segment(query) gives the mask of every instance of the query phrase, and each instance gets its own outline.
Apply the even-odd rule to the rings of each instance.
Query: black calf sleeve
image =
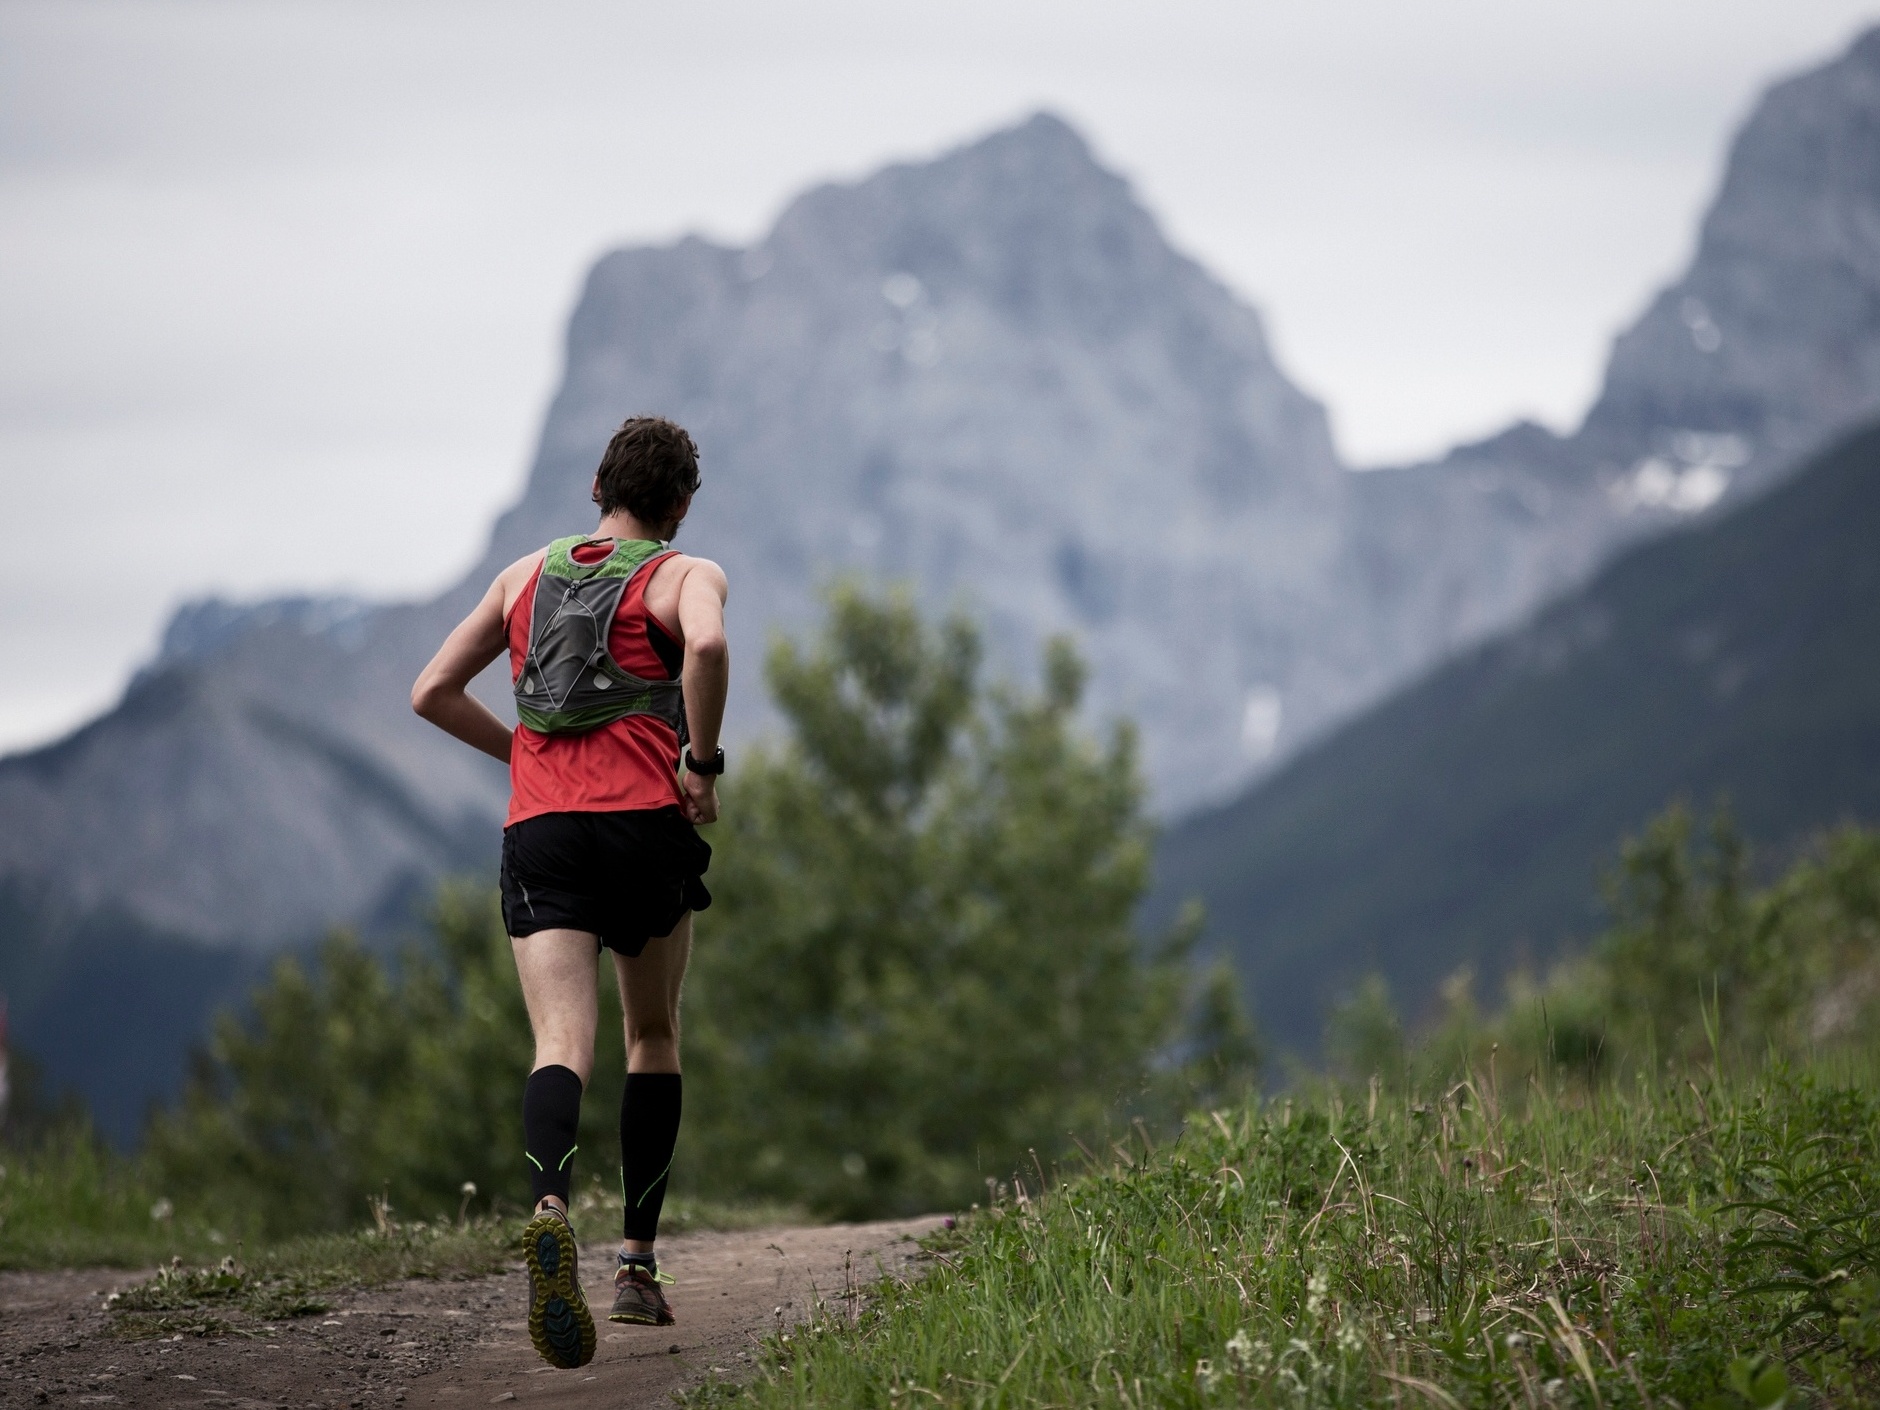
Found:
[[[629,1073],[622,1096],[620,1124],[623,1193],[625,1202],[624,1238],[636,1241],[655,1241],[681,1118],[682,1076],[676,1073]]]
[[[548,1065],[531,1073],[526,1084],[523,1103],[525,1150],[530,1166],[532,1198],[535,1203],[552,1194],[566,1205],[569,1199],[583,1082],[571,1069],[560,1065]]]

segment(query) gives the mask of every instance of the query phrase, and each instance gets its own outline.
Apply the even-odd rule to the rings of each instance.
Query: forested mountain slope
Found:
[[[1328,1001],[1366,969],[1381,970],[1414,1014],[1444,976],[1468,964],[1488,986],[1518,963],[1542,964],[1601,925],[1597,875],[1613,861],[1619,839],[1677,797],[1703,809],[1727,799],[1746,835],[1781,854],[1814,831],[1845,820],[1880,821],[1880,427],[1829,450],[1786,484],[1722,517],[1633,550],[1525,627],[1472,651],[1325,740],[1238,801],[1178,825],[1160,846],[1156,914],[1192,895],[1206,902],[1211,938],[1235,957],[1268,1032],[1297,1048],[1316,1044]]]

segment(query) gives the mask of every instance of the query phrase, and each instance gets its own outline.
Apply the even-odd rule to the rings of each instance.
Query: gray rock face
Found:
[[[1046,634],[1072,631],[1092,661],[1095,711],[1138,717],[1159,799],[1183,807],[1227,792],[1435,662],[1582,580],[1620,544],[1772,482],[1804,452],[1880,405],[1880,33],[1831,65],[1773,88],[1742,133],[1692,267],[1616,345],[1601,401],[1571,438],[1524,425],[1432,464],[1356,477],[1337,465],[1321,409],[1276,369],[1255,313],[1165,241],[1152,219],[1063,123],[1043,115],[939,159],[808,192],[748,251],[695,240],[610,254],[594,267],[569,329],[567,367],[522,498],[498,523],[478,570],[434,603],[394,607],[284,603],[250,611],[198,606],[173,625],[163,654],[112,713],[51,748],[0,762],[0,881],[124,911],[170,931],[265,949],[339,921],[375,924],[443,870],[490,863],[505,792],[503,773],[414,719],[404,703],[415,671],[497,568],[557,535],[590,527],[589,478],[609,432],[628,413],[658,410],[690,426],[703,448],[705,485],[681,546],[723,561],[733,582],[734,745],[764,726],[760,662],[766,633],[811,622],[818,586],[843,573],[909,580],[932,608],[962,604],[986,622],[998,670],[1023,671]],[[479,687],[500,702],[499,667]]]
[[[588,490],[599,451],[625,411],[660,410],[692,428],[703,449],[705,484],[682,542],[726,563],[740,721],[747,729],[762,698],[758,668],[766,632],[811,621],[818,587],[843,574],[912,582],[934,609],[962,603],[984,620],[1003,666],[1019,670],[1050,632],[1076,632],[1091,656],[1101,707],[1146,718],[1151,765],[1172,763],[1174,746],[1222,745],[1235,760],[1236,703],[1249,683],[1292,678],[1337,608],[1318,588],[1333,574],[1349,482],[1333,454],[1324,414],[1275,369],[1256,315],[1164,241],[1151,219],[1062,122],[1043,116],[926,166],[893,168],[855,187],[814,190],[792,205],[763,244],[740,252],[696,242],[609,255],[593,272],[571,327],[567,373],[522,503],[498,525],[483,573],[593,519]]]
[[[390,917],[445,872],[483,863],[493,851],[491,803],[504,795],[502,768],[440,737],[398,706],[409,690],[409,609],[382,609],[337,628],[266,618],[207,656],[172,657],[139,678],[112,712],[57,745],[0,763],[0,807],[6,880],[57,898],[62,913],[79,915],[107,906],[152,928],[243,948],[272,948],[338,922],[371,926]]]
[[[1832,427],[1866,418],[1880,403],[1880,29],[1865,35],[1841,61],[1773,87],[1734,144],[1722,189],[1703,226],[1698,253],[1688,275],[1663,293],[1615,347],[1602,395],[1587,421],[1586,438],[1621,456],[1642,450],[1688,464],[1746,456],[1738,481],[1756,488]]]

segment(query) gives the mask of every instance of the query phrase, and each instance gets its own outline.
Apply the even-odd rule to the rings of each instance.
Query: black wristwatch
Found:
[[[695,760],[688,746],[682,758],[688,772],[710,776],[721,776],[725,771],[725,756],[722,747],[716,749],[711,760],[707,763]]]

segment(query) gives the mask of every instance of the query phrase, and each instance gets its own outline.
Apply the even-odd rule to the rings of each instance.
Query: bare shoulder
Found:
[[[718,563],[710,559],[682,556],[686,581],[695,582],[714,590],[722,602],[728,595],[728,580],[724,571]]]
[[[689,588],[695,591],[701,588],[714,591],[722,602],[728,595],[728,581],[722,568],[714,561],[681,553],[675,553],[657,567],[648,586],[649,599],[663,599],[669,594],[675,596]]]

